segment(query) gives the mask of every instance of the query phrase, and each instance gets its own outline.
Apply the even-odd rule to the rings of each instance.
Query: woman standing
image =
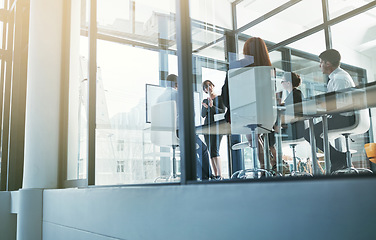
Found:
[[[225,111],[225,107],[222,100],[222,97],[214,92],[215,85],[209,80],[205,80],[202,84],[203,91],[208,94],[208,98],[203,100],[202,104],[202,108],[201,115],[205,120],[204,124],[208,125],[214,122],[214,115],[226,112]],[[221,172],[221,161],[219,151],[220,144],[222,139],[222,135],[204,135],[206,144],[208,146],[211,159],[211,163],[213,175],[213,178],[218,180],[222,179]]]

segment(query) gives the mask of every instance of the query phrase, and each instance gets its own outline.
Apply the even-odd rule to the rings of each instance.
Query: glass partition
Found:
[[[326,49],[325,44],[325,38],[324,31],[320,31],[318,32],[301,39],[294,42],[288,45],[287,46],[287,47],[299,50],[316,55],[317,55]],[[308,49],[307,46],[311,46]]]
[[[321,1],[300,1],[300,2],[271,17],[248,29],[242,32],[245,34],[252,36],[257,36],[269,41],[277,43],[287,39],[307,30],[323,23],[322,14]],[[266,4],[263,6],[267,6]]]
[[[376,51],[376,39],[375,35],[376,25],[376,9],[374,8],[365,12],[337,24],[331,27],[332,35],[333,48],[337,49],[341,54],[343,63],[344,62],[364,69],[364,71],[359,71],[346,65],[340,66],[343,68],[349,73],[354,80],[356,85],[363,85],[369,82],[374,82],[376,78],[375,76],[376,68],[374,63],[376,59],[375,55]],[[350,148],[352,151],[353,166],[357,168],[369,168],[372,163],[367,158],[364,148],[364,144],[373,142],[372,132],[374,132],[374,123],[374,114],[368,114],[367,112],[366,116],[370,117],[370,124],[366,131],[360,131],[352,136],[352,141],[350,141]],[[349,11],[351,7],[356,7],[368,3],[368,1],[359,1],[355,2],[347,3],[343,6],[334,7],[336,11],[332,13],[337,15]],[[345,29],[352,34],[353,37],[349,38],[345,36],[344,31]],[[329,1],[332,6],[336,1]],[[375,109],[371,109],[371,113],[373,113]]]
[[[173,81],[179,74],[178,59],[183,59],[177,48],[177,19],[174,0],[156,1],[143,1],[97,0],[97,21],[98,25],[96,47],[97,76],[96,83],[95,174],[95,184],[100,185],[179,182],[185,168],[181,168],[180,156],[179,119],[193,119],[195,131],[194,138],[196,151],[190,155],[197,159],[185,159],[185,164],[196,164],[197,181],[249,178],[233,174],[240,169],[264,168],[270,173],[262,172],[260,177],[292,176],[298,171],[309,174],[330,174],[325,151],[316,149],[310,142],[309,131],[326,116],[326,111],[336,115],[338,110],[327,107],[331,104],[341,105],[352,93],[327,94],[328,74],[321,69],[318,55],[331,44],[342,54],[342,68],[348,72],[356,85],[363,85],[375,78],[372,30],[375,14],[373,9],[331,26],[324,25],[322,1],[264,1],[190,0],[191,39],[184,39],[182,48],[192,48],[192,65],[183,65],[192,69],[192,77],[183,76],[183,86],[191,80],[193,116],[178,115],[178,90],[183,89]],[[76,26],[72,24],[71,42],[77,43],[75,49],[71,50],[71,66],[76,66],[76,72],[71,72],[70,83],[68,162],[68,179],[86,178],[88,157],[87,106],[94,103],[87,103],[87,71],[89,59],[88,2],[83,0],[79,4],[80,11],[75,22],[80,22],[80,38],[73,38],[78,35]],[[256,138],[252,139],[251,130],[242,133],[234,131],[231,115],[224,116],[231,104],[223,102],[222,89],[226,78],[228,88],[240,76],[265,80],[270,86],[261,86],[264,80],[254,81],[254,88],[239,85],[230,92],[237,97],[262,98],[271,92],[272,105],[255,101],[252,106],[266,111],[272,106],[271,120],[276,115],[271,127],[258,132]],[[364,144],[373,140],[371,129],[352,136],[355,141],[349,143],[355,167],[371,168],[364,150]],[[243,63],[251,58],[254,64],[258,54],[253,52],[243,56],[243,47],[248,39],[255,36],[261,37],[266,44],[270,64],[252,65]],[[344,14],[346,6],[360,7],[367,3],[361,1],[353,5],[346,4],[342,9],[336,1],[328,1],[330,18]],[[300,126],[305,136],[300,135],[300,141],[292,150],[289,135],[294,127],[286,129],[289,125]],[[339,136],[328,138],[332,146],[343,153],[346,149],[344,137],[338,132]],[[294,91],[301,92],[300,108],[294,100],[291,106],[287,106]],[[299,34],[318,26],[319,30],[299,40]],[[299,74],[300,84],[291,89],[295,74]],[[350,32],[356,36],[350,39],[342,34]],[[285,46],[278,45],[287,39],[292,40]],[[322,102],[331,95],[334,100]],[[251,147],[258,141],[257,150]],[[267,65],[272,71],[263,69]],[[238,111],[240,115],[249,113]],[[269,158],[269,163],[262,161]]]
[[[243,0],[245,1],[240,1],[240,3],[236,5],[236,14],[237,28],[240,28],[249,23],[264,15],[278,7],[288,2],[288,0],[277,1],[271,0],[263,1]]]
[[[330,19],[332,19],[344,14],[345,14],[355,9],[363,6],[369,3],[371,1],[367,0],[350,1],[336,0],[328,0],[329,13]]]
[[[177,64],[175,54],[171,46],[175,45],[174,1],[166,1],[156,4],[151,1],[107,1],[98,1],[98,17],[104,20],[99,22],[98,31],[100,40],[97,41],[97,65],[96,126],[96,185],[129,184],[180,181],[179,143],[176,134],[176,96],[175,84],[170,82],[168,77],[171,73],[176,75]],[[109,11],[116,2],[122,2],[117,10],[118,14]],[[175,103],[172,109],[170,102]],[[118,41],[113,41],[114,36]]]

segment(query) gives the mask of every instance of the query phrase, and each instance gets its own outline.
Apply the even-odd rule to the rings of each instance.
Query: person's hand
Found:
[[[208,105],[206,103],[202,102],[202,105],[206,108],[208,108]]]
[[[212,107],[213,107],[213,100],[210,98],[208,98],[209,106]]]

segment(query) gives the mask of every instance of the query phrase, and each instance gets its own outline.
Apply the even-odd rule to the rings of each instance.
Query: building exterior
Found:
[[[373,239],[376,211],[373,207],[376,179],[374,174],[330,175],[321,151],[311,167],[313,156],[308,142],[297,144],[296,151],[299,161],[313,177],[293,177],[286,173],[281,176],[257,179],[235,179],[230,176],[239,169],[252,168],[253,161],[251,149],[233,150],[230,146],[245,139],[245,135],[225,134],[220,146],[222,181],[200,181],[196,175],[196,134],[204,140],[199,131],[201,102],[206,96],[200,84],[208,78],[214,83],[219,95],[231,63],[242,58],[243,43],[250,37],[260,37],[266,42],[273,67],[276,71],[275,85],[283,100],[287,94],[280,86],[284,72],[297,72],[303,80],[300,89],[308,100],[326,93],[327,78],[319,68],[319,54],[327,49],[335,48],[342,54],[341,67],[351,75],[358,88],[336,100],[337,108],[353,106],[367,110],[369,126],[366,131],[351,136],[352,163],[354,167],[376,171],[376,167],[366,155],[364,144],[374,142],[375,130],[373,83],[376,78],[376,1],[318,0],[258,0],[167,0],[159,1],[137,0],[0,0],[0,56],[1,104],[0,239],[209,239],[263,238],[268,239]],[[168,86],[166,79],[169,74],[178,74],[179,147],[175,167],[172,163],[172,147],[154,143],[150,112],[158,94]],[[292,151],[281,143],[280,156],[292,168]],[[337,148],[346,151],[344,137],[328,140]],[[317,114],[313,119],[320,121],[322,116]],[[177,177],[171,176],[174,168],[178,173]]]

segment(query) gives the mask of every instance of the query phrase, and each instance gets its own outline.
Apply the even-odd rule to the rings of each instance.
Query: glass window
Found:
[[[337,17],[353,10],[364,5],[368,4],[371,1],[367,0],[348,1],[344,0],[328,0],[328,4],[330,19],[333,19]]]
[[[322,15],[322,10],[321,1],[302,1],[275,15],[256,25],[245,31],[244,33],[251,36],[257,36],[262,38],[265,40],[277,43],[287,39],[320,24],[323,22]]]
[[[179,149],[174,147],[179,144],[176,139],[176,126],[164,125],[171,122],[176,124],[177,112],[174,116],[166,112],[171,110],[171,103],[176,95],[172,84],[166,80],[169,74],[177,74],[177,59],[169,50],[175,43],[175,25],[173,19],[174,1],[155,2],[151,1],[136,1],[121,5],[120,7],[129,11],[113,15],[112,11],[107,11],[114,5],[107,1],[98,1],[103,8],[98,7],[98,15],[117,23],[115,30],[112,26],[104,25],[100,31],[104,40],[97,40],[97,61],[98,69],[97,73],[96,124],[96,185],[133,184],[174,181],[179,181],[180,169]],[[108,40],[114,34],[122,40],[118,42],[112,42]],[[159,121],[159,117],[153,113],[159,108],[159,113],[164,117],[164,121]],[[128,40],[139,43],[134,45],[129,45]],[[174,149],[176,159],[173,161]],[[166,100],[162,98],[166,95]]]
[[[346,65],[342,66],[346,71],[350,73],[356,84],[363,83],[366,77],[369,82],[375,81],[376,77],[375,73],[376,71],[375,65],[376,57],[376,10],[375,8],[332,26],[331,28],[333,48],[337,49],[341,54],[342,58],[342,62],[366,69],[367,73],[367,76],[362,76],[362,73],[354,70],[355,69],[345,69]],[[370,162],[366,158],[364,150],[364,144],[370,142],[371,139],[368,138],[368,134],[354,135],[355,141],[350,141],[350,148],[356,150],[353,154],[353,163],[355,167],[369,167]],[[350,10],[350,6],[357,6],[365,4],[367,1],[355,1],[346,3],[341,9],[338,5],[338,15]],[[375,121],[373,116],[371,119],[373,126]],[[351,37],[350,37],[344,32],[351,33]],[[334,0],[329,2],[333,4]]]
[[[194,108],[196,132],[196,152],[198,168],[197,169],[197,175],[198,179],[207,180],[213,176],[228,178],[230,177],[227,141],[227,136],[221,132],[221,129],[213,127],[214,122],[224,118],[225,107],[222,100],[221,91],[226,75],[227,65],[225,61],[225,46],[224,37],[225,29],[232,28],[231,23],[231,4],[227,1],[220,0],[220,1],[207,0],[203,1],[192,0],[190,3],[190,10],[192,21],[192,46],[193,54]]]
[[[97,16],[98,28],[103,27],[110,27],[116,29],[120,29],[124,32],[132,32],[131,28],[132,26],[131,18],[133,9],[130,3],[132,1],[116,0],[109,0],[105,1],[98,1],[97,4],[98,11],[97,12]],[[111,12],[111,14],[107,13]]]
[[[245,0],[240,2],[240,3],[236,5],[236,13],[237,27],[239,28],[258,18],[287,2],[289,1],[287,0],[282,0],[278,1],[272,0],[257,1],[251,0]]]
[[[86,19],[88,8],[85,6],[86,0],[80,1],[72,1],[71,10],[70,55],[69,95],[68,116],[68,135],[67,158],[67,180],[85,179],[87,174],[87,137],[88,125],[87,116],[88,104],[87,100],[88,58],[88,38],[85,36],[80,36],[80,30],[87,30],[87,19]]]
[[[323,51],[326,49],[325,42],[325,38],[324,31],[320,31],[318,32],[305,37],[286,46],[291,48],[299,50],[316,55],[318,55]]]
[[[191,17],[195,22],[208,24],[208,27],[216,27],[228,29],[232,29],[232,22],[231,5],[229,1],[225,0],[190,0],[190,13]]]
[[[376,57],[376,10],[375,8],[339,23],[331,27],[333,48],[337,49],[341,54],[342,58],[342,62],[367,69],[369,80],[375,79],[374,75],[375,71],[374,64]],[[350,38],[347,33],[352,33]]]

